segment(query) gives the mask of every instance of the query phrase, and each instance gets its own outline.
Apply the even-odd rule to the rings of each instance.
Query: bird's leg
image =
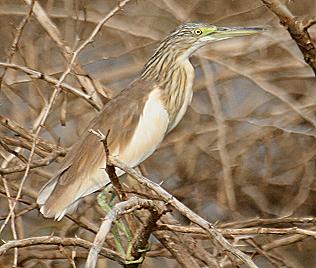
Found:
[[[144,260],[144,255],[142,254],[140,258],[136,260],[127,260],[129,259],[125,260],[125,264],[129,265],[130,264],[138,264],[143,262]]]
[[[111,191],[112,186],[111,185],[107,185],[103,190],[97,197],[97,201],[102,210],[106,212],[107,213],[111,210],[113,206],[112,202],[114,201],[115,195],[113,198],[113,194],[110,193]],[[114,224],[112,228],[111,232],[113,235],[116,248],[120,254],[125,254],[124,248],[119,233],[117,226],[117,224]]]
[[[141,256],[137,259],[135,261],[135,259],[132,253],[135,241],[135,238],[139,237],[136,235],[133,240],[128,243],[128,245],[126,253],[126,264],[134,264],[141,263],[144,261],[144,257],[146,252],[150,251],[151,247],[151,243],[149,241],[147,244],[145,248],[141,248],[137,249],[137,252],[140,253]]]
[[[120,230],[124,233],[127,239],[128,243],[132,240],[132,235],[129,229],[123,221],[119,219],[115,221],[111,231],[114,237],[114,240],[116,248],[121,255],[125,255],[125,251],[123,245],[119,231]],[[97,201],[102,210],[103,210],[107,213],[109,213],[114,206],[115,199],[116,195],[111,191],[112,187],[111,183],[110,185],[105,186],[105,187],[101,193],[97,196]]]

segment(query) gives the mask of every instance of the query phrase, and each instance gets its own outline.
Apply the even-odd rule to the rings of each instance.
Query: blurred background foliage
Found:
[[[182,22],[199,21],[226,26],[264,26],[268,29],[261,35],[233,39],[212,44],[195,54],[191,59],[196,71],[193,100],[185,117],[180,124],[166,139],[157,151],[140,168],[148,177],[157,182],[163,181],[163,187],[205,218],[213,222],[233,222],[255,217],[316,216],[315,156],[316,150],[316,104],[315,77],[296,45],[278,19],[258,0],[139,0],[130,2],[117,14],[106,23],[92,43],[79,54],[79,61],[103,96],[114,96],[136,78],[159,41]],[[27,129],[34,127],[53,90],[53,86],[40,79],[33,78],[20,71],[8,69],[1,84],[0,101],[1,115],[14,120]],[[89,36],[96,24],[116,5],[118,1],[100,0],[48,0],[39,2],[60,31],[65,42],[73,49]],[[31,17],[24,29],[12,62],[31,68],[58,79],[67,66],[60,49],[35,18]],[[82,99],[70,93],[63,93],[58,96],[40,136],[66,148],[70,147],[97,112],[94,108]],[[19,238],[54,233],[62,236],[81,235],[90,236],[67,219],[60,222],[43,219],[36,209],[17,218]],[[6,62],[16,28],[30,9],[20,0],[0,0],[0,62]],[[315,252],[316,242],[310,238],[273,250],[290,267],[315,267]],[[23,198],[33,204],[38,190],[58,167],[58,163],[52,163],[45,167],[32,170],[26,182]],[[284,2],[295,16],[305,16],[316,14],[315,0],[289,0]],[[98,224],[101,213],[96,207],[94,194],[83,201],[77,213],[86,217]],[[67,260],[34,262],[26,258],[25,267],[71,267]],[[175,261],[163,258],[148,258],[144,267],[176,267]],[[8,215],[7,198],[2,195],[0,203],[0,217]],[[13,185],[20,182],[23,172],[6,175],[7,180]],[[69,75],[66,82],[80,89],[80,85],[73,75]],[[257,242],[264,244],[275,240],[276,236],[259,237]],[[12,239],[9,224],[1,235],[4,240]],[[214,93],[220,101],[219,113],[214,112]],[[1,126],[1,135],[14,137],[14,133]],[[1,161],[5,161],[9,155],[1,146],[0,151]],[[66,126],[60,124],[61,111],[66,112]],[[9,166],[20,164],[20,159],[11,159]],[[310,27],[309,34],[316,37],[316,27]],[[274,267],[262,260],[262,267]],[[24,208],[24,204],[19,204],[17,211]],[[218,116],[225,119],[219,124]],[[22,154],[29,155],[26,149]]]

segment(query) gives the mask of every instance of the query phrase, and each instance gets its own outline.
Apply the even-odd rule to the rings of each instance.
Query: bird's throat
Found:
[[[192,95],[192,88],[194,76],[194,70],[189,60],[189,55],[184,56],[184,52],[174,49],[173,45],[168,46],[168,42],[164,41],[160,46],[146,64],[141,76],[141,79],[153,82],[161,91],[162,102],[166,109],[169,115],[170,123],[168,128],[168,132],[179,123],[191,101]]]
[[[162,91],[162,100],[168,112],[170,120],[168,131],[171,131],[180,121],[184,115],[188,107],[191,102],[192,96],[192,89],[194,77],[194,69],[188,59],[184,62],[176,69],[171,72],[170,79],[166,80],[164,84],[161,85]]]

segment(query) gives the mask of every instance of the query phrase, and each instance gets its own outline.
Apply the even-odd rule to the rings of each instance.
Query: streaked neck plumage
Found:
[[[189,60],[190,55],[194,52],[189,51],[185,46],[181,47],[181,43],[175,43],[167,37],[160,45],[146,64],[141,75],[141,79],[154,82],[162,92],[162,101],[169,115],[170,123],[168,129],[168,131],[172,130],[179,122],[185,113],[189,104],[190,104],[192,96],[192,88],[194,77],[194,70]]]

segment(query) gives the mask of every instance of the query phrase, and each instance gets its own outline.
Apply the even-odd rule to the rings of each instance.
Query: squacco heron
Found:
[[[187,23],[180,26],[163,40],[145,65],[140,77],[104,106],[103,110],[94,118],[88,127],[66,156],[60,169],[40,191],[37,201],[41,208],[41,213],[46,217],[53,217],[59,221],[67,213],[73,212],[82,198],[94,192],[108,184],[110,180],[105,170],[106,160],[103,146],[93,134],[89,133],[88,129],[94,129],[106,133],[110,130],[107,141],[110,153],[131,167],[137,166],[154,152],[168,133],[174,129],[183,117],[192,98],[192,88],[194,77],[194,69],[189,60],[190,56],[197,50],[207,44],[212,42],[240,36],[255,34],[261,31],[261,27],[219,27],[202,23]],[[123,171],[118,171],[118,176],[122,175]]]

